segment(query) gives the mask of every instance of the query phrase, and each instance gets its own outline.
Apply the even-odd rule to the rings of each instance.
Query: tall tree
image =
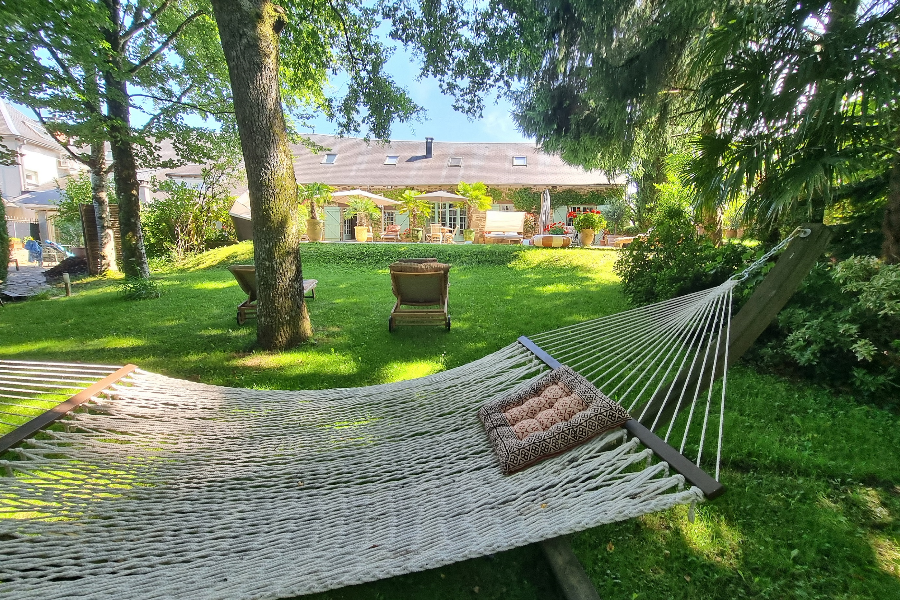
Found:
[[[149,273],[142,240],[137,172],[139,160],[147,167],[154,154],[152,138],[172,137],[186,132],[181,117],[190,110],[204,115],[229,112],[220,106],[227,101],[224,62],[208,6],[201,0],[50,0],[12,5],[0,2],[0,87],[10,98],[32,107],[56,139],[61,142],[73,158],[91,167],[95,188],[94,199],[102,225],[108,212],[105,197],[106,171],[104,143],[108,142],[112,151],[114,179],[119,203],[125,273],[146,278]],[[131,111],[136,109],[148,112],[146,123],[139,130],[131,126]],[[111,236],[107,229],[101,237],[107,243],[107,261],[111,261]]]
[[[770,0],[748,4],[734,3],[710,32],[699,55],[713,67],[700,83],[701,108],[716,124],[698,140],[699,155],[689,169],[706,205],[723,205],[746,193],[745,216],[764,223],[783,219],[822,221],[827,208],[837,200],[850,198],[862,203],[883,199],[883,259],[900,263],[900,36],[900,6],[895,2],[860,2],[856,0]]]
[[[638,182],[643,204],[652,204],[656,184],[665,181],[665,159],[698,123],[691,102],[696,77],[689,67],[696,40],[710,22],[717,7],[728,0],[614,0],[598,2],[563,0],[491,0],[466,10],[457,3],[394,3],[386,0],[382,11],[395,21],[391,36],[417,49],[422,57],[424,74],[438,76],[444,90],[457,96],[457,107],[476,115],[482,110],[486,89],[497,88],[514,100],[516,122],[523,133],[533,136],[545,150],[560,153],[566,162],[616,172],[626,171]]]
[[[359,2],[307,2],[286,0],[279,5],[267,0],[213,0],[213,7],[229,72],[248,182],[254,232],[254,252],[258,284],[257,342],[262,348],[275,350],[290,347],[310,338],[311,328],[304,299],[297,219],[297,189],[282,103],[282,85],[288,106],[318,109],[337,121],[343,132],[367,127],[367,134],[386,139],[392,120],[412,118],[418,108],[381,70],[388,55],[372,34],[376,24],[373,11]],[[329,71],[343,67],[349,76],[348,93],[341,99],[328,98],[325,91]]]

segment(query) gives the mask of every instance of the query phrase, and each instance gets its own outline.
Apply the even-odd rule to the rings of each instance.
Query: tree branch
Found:
[[[68,81],[73,90],[86,98],[87,95],[78,82],[78,79],[62,59],[55,49],[43,36],[42,32],[37,32],[37,36],[43,43],[44,47],[51,56]],[[99,114],[100,108],[85,98],[85,103],[90,111]]]
[[[336,8],[332,0],[328,0],[329,6],[341,22],[343,27],[342,30],[344,37],[346,50],[350,58],[352,63],[360,64],[359,60],[355,55],[353,51],[351,41],[349,36],[347,24],[342,13]]]
[[[206,14],[205,11],[199,10],[191,15],[176,28],[167,38],[167,39],[145,58],[128,70],[128,74],[133,74],[151,62],[164,51],[174,41],[184,28],[197,18],[202,15]]]
[[[83,155],[77,154],[71,149],[67,139],[62,137],[56,132],[47,127],[47,122],[44,118],[39,109],[29,105],[28,107],[34,112],[37,117],[39,122],[43,125],[48,134],[73,158],[79,162],[86,165],[89,165],[89,159],[84,157]]]
[[[123,34],[121,38],[123,45],[129,41],[133,36],[155,21],[156,21],[160,13],[166,9],[172,2],[172,0],[166,0],[144,20],[133,22],[131,26]],[[135,17],[137,19],[139,13],[136,12]],[[143,13],[143,9],[139,8],[141,14]]]
[[[165,102],[176,105],[187,107],[201,112],[205,112],[214,115],[233,115],[235,111],[216,110],[183,101],[183,98],[190,92],[194,85],[192,84],[181,93],[177,99],[162,97],[150,94],[130,94],[131,99],[140,97],[147,98],[161,102]],[[154,120],[164,113],[166,108],[151,117],[151,121]],[[145,132],[150,123],[150,121],[140,129]]]

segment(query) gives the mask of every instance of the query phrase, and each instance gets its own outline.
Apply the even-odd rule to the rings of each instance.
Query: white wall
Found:
[[[0,190],[5,198],[10,199],[22,194],[22,184],[20,168],[17,164],[10,166],[0,166]],[[3,145],[10,150],[15,151],[18,147],[18,143],[14,140],[10,138],[2,140]]]
[[[37,185],[41,185],[45,183],[49,183],[60,176],[60,171],[58,167],[60,152],[27,144],[20,146],[21,162],[23,171],[33,171],[37,173],[38,178]]]

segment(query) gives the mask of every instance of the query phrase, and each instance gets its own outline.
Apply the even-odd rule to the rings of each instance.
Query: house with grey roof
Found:
[[[392,141],[387,144],[358,138],[308,134],[310,140],[326,150],[316,152],[300,145],[293,145],[295,175],[300,183],[323,182],[339,190],[360,189],[376,193],[399,189],[413,189],[423,192],[442,190],[454,191],[460,182],[482,182],[491,187],[507,190],[526,188],[552,193],[562,190],[602,190],[626,185],[624,178],[612,178],[600,171],[590,171],[567,164],[557,155],[549,154],[529,143],[441,142],[429,137],[422,141]],[[478,229],[478,225],[466,222],[466,211],[436,198],[433,220],[458,231],[468,228]],[[332,206],[325,209],[325,236],[327,240],[353,239],[352,222],[341,220],[341,208]],[[249,201],[244,192],[233,206],[232,217],[250,218]],[[409,225],[406,216],[390,210],[385,210],[385,224],[397,224],[404,228]],[[587,207],[566,207],[555,208],[554,219],[564,221],[569,210]],[[511,202],[497,202],[491,210],[514,210]]]
[[[71,158],[38,121],[29,118],[10,104],[0,99],[0,144],[17,153],[16,165],[0,166],[0,192],[3,196],[6,213],[6,225],[11,237],[38,236],[42,239],[53,239],[54,233],[52,218],[59,200],[57,181],[85,168]]]

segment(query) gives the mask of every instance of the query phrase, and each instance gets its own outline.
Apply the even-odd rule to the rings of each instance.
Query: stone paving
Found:
[[[36,263],[27,261],[27,252],[16,252],[15,256],[19,261],[19,270],[17,271],[14,263],[10,263],[6,280],[0,286],[0,296],[4,300],[22,300],[46,290],[53,289],[47,283],[43,273],[53,265],[46,265],[42,267]]]

